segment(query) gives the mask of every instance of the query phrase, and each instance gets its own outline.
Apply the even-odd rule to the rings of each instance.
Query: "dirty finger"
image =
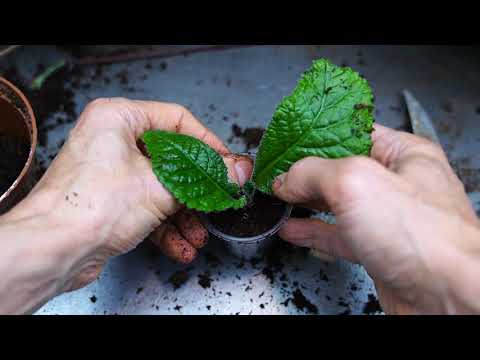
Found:
[[[191,245],[197,249],[201,249],[207,244],[208,240],[208,232],[203,225],[198,217],[195,213],[191,211],[186,210],[178,213],[173,220],[173,221],[180,233]]]
[[[197,257],[197,251],[180,233],[176,227],[171,224],[166,224],[164,229],[160,229],[153,232],[150,237],[151,242],[166,256],[177,262],[184,264],[189,264]]]

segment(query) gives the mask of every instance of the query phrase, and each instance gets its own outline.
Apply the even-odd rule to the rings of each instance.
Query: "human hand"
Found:
[[[280,232],[282,238],[294,244],[315,249],[330,256],[341,257],[364,266],[375,282],[383,309],[390,314],[463,313],[480,313],[480,287],[477,280],[480,275],[480,224],[460,181],[450,166],[441,148],[421,138],[377,125],[373,135],[374,145],[371,158],[356,157],[336,160],[308,158],[296,163],[287,174],[280,176],[273,186],[274,193],[280,198],[290,203],[317,209],[325,209],[325,204],[336,214],[337,225],[330,225],[315,219],[291,219]]]
[[[197,217],[191,212],[182,210],[180,205],[155,177],[149,161],[138,148],[137,141],[145,131],[155,129],[176,132],[195,137],[209,145],[223,157],[229,171],[229,176],[233,181],[244,184],[253,169],[250,159],[232,155],[217,137],[207,129],[184,108],[178,105],[155,102],[132,101],[125,99],[99,99],[88,105],[62,149],[32,193],[10,216],[11,221],[25,209],[49,213],[51,223],[69,224],[84,234],[75,240],[77,246],[74,251],[83,254],[68,283],[67,290],[77,289],[96,279],[106,261],[109,257],[125,253],[133,249],[148,236],[163,253],[179,262],[188,263],[194,260],[198,250],[207,243],[208,234]]]

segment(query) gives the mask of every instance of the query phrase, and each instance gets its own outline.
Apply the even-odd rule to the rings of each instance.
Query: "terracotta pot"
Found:
[[[0,76],[0,134],[17,137],[25,141],[26,144],[30,144],[30,150],[24,166],[17,178],[4,194],[0,194],[0,214],[4,213],[9,210],[18,203],[28,194],[35,184],[35,154],[37,142],[37,129],[35,117],[30,103],[19,89]]]

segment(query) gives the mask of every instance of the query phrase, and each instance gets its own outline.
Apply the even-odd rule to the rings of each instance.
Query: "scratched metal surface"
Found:
[[[468,48],[375,46],[264,46],[254,48],[230,50],[220,53],[208,53],[170,59],[141,61],[104,67],[104,73],[112,79],[112,83],[90,82],[90,89],[74,90],[77,112],[81,111],[89,100],[99,97],[122,96],[139,99],[151,99],[181,103],[185,105],[225,140],[231,138],[233,122],[242,127],[266,126],[278,101],[294,87],[299,76],[315,58],[324,56],[339,64],[346,63],[365,75],[376,92],[377,121],[392,127],[403,128],[407,119],[400,92],[405,88],[410,89],[430,113],[440,137],[452,161],[463,174],[477,209],[479,204],[480,130],[480,51]],[[83,289],[54,299],[39,310],[40,314],[305,314],[289,300],[295,290],[300,289],[306,298],[317,307],[320,314],[362,314],[369,295],[375,293],[371,280],[361,267],[342,262],[328,264],[298,251],[282,260],[283,269],[275,275],[273,282],[262,271],[267,266],[264,262],[243,265],[226,253],[221,244],[211,241],[196,263],[188,267],[174,265],[164,258],[155,256],[144,246],[124,256],[111,260],[98,281]],[[33,73],[37,62],[49,63],[61,55],[56,48],[39,46],[20,50],[13,60],[27,72]],[[39,148],[39,156],[46,159],[58,150],[58,145],[65,137],[73,124],[63,124],[50,131],[47,148]],[[190,279],[176,291],[167,279],[178,270],[187,270]],[[209,272],[212,279],[211,287],[206,289],[199,285],[199,275]],[[125,70],[129,73],[129,84],[122,84],[114,75]],[[230,146],[235,151],[244,151],[244,145],[236,139]],[[221,264],[212,264],[204,254],[212,254],[221,259]],[[161,69],[164,62],[168,65],[167,69]]]

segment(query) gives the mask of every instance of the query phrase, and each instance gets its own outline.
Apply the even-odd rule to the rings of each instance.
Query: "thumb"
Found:
[[[372,181],[372,177],[380,171],[386,171],[382,166],[369,158],[361,157],[353,157],[335,160],[312,157],[301,160],[293,165],[288,173],[280,175],[273,184],[273,192],[279,198],[290,204],[308,204],[312,207],[319,210],[323,209],[325,202],[335,213],[341,204],[345,205],[356,199],[369,188]]]
[[[253,161],[250,157],[233,154],[225,155],[224,154],[223,159],[226,166],[227,166],[229,179],[241,186],[243,186],[251,177],[253,170]]]

